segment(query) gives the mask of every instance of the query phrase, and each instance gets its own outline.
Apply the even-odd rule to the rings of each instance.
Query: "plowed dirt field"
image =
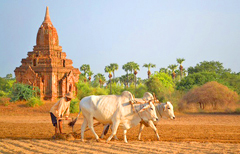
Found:
[[[114,140],[109,143],[104,143],[109,134],[104,139],[99,142],[96,142],[91,131],[86,131],[85,136],[86,142],[82,142],[78,139],[69,141],[63,140],[53,140],[52,137],[54,133],[54,127],[51,125],[50,116],[48,112],[53,103],[48,103],[41,107],[31,108],[26,107],[22,102],[14,104],[10,104],[9,106],[0,106],[0,153],[240,153],[240,115],[236,114],[188,114],[176,113],[176,120],[162,119],[157,126],[161,138],[158,142],[153,131],[149,128],[145,128],[142,133],[142,140],[138,142],[137,137],[139,126],[133,127],[127,132],[128,144],[123,142],[123,132],[121,128],[118,129],[118,135],[119,141]],[[82,117],[76,122],[75,131],[79,134],[82,121]],[[71,133],[72,129],[67,125],[68,121],[64,121],[64,133]],[[100,135],[104,126],[99,125],[95,127],[96,132]],[[77,115],[72,113],[71,117],[75,117]]]

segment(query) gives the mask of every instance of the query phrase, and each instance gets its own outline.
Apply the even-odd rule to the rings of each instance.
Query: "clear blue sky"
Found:
[[[140,70],[138,75],[142,78],[147,78],[147,69],[142,67],[143,64],[151,62],[157,66],[152,72],[157,71],[162,67],[166,67],[172,64],[177,64],[176,58],[185,58],[184,67],[194,66],[198,63],[204,61],[220,61],[225,68],[229,68],[236,72],[240,72],[240,0],[178,0],[174,1],[150,0],[84,0],[74,0],[70,1],[62,0],[53,1],[43,0],[36,1],[24,0],[2,0],[0,4],[0,76],[3,77],[10,73],[14,74],[14,68],[21,66],[21,59],[27,57],[27,52],[32,51],[35,44],[36,46],[36,36],[39,28],[44,19],[46,6],[49,6],[49,11],[52,23],[57,30],[59,38],[59,42],[68,58],[73,60],[73,66],[78,68],[83,64],[89,64],[94,74],[99,73],[107,75],[104,71],[105,66],[111,63],[116,63],[120,66],[115,76],[120,76],[126,73],[122,69],[122,65],[128,62],[133,61],[140,65]]]

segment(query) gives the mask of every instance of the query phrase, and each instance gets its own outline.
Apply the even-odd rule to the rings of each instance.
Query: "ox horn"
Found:
[[[154,99],[156,97],[154,92],[153,95]]]
[[[152,100],[149,100],[148,103],[149,105]]]
[[[155,93],[153,93],[154,101],[154,103],[157,103],[158,100],[157,99]]]

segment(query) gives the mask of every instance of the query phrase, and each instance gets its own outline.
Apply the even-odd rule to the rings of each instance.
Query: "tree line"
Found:
[[[98,81],[100,86],[102,86],[106,83],[110,85],[110,88],[112,82],[123,84],[124,84],[125,88],[129,86],[129,84],[134,83],[136,88],[137,83],[141,83],[144,81],[140,78],[137,78],[138,71],[140,70],[140,65],[132,61],[123,65],[122,68],[126,73],[126,74],[119,77],[115,77],[115,72],[119,69],[119,65],[116,63],[112,63],[104,68],[105,73],[108,73],[109,80],[107,81],[104,75],[105,74],[97,73],[95,76],[91,69],[89,64],[84,64],[79,68],[82,72],[81,76],[85,83],[88,80],[90,83],[93,75],[94,75],[94,82]],[[159,72],[162,72],[170,74],[175,81],[176,76],[179,76],[181,80],[185,75],[186,77],[186,70],[183,68],[182,63],[186,60],[183,58],[179,58],[178,57],[177,62],[179,65],[179,70],[177,70],[178,65],[176,64],[169,65],[167,68],[160,68]],[[146,63],[141,67],[144,67],[148,69],[147,74],[149,79],[152,73],[151,72],[151,68],[155,68],[157,66],[154,64],[150,63]]]
[[[204,61],[197,64],[186,69],[183,67],[184,58],[177,58],[176,60],[177,64],[172,64],[165,68],[159,68],[159,71],[151,72],[151,69],[156,67],[156,65],[151,63],[146,63],[141,67],[147,68],[148,79],[142,79],[136,75],[140,69],[140,65],[132,61],[124,64],[121,68],[127,73],[117,78],[115,74],[119,67],[118,63],[111,63],[102,70],[109,75],[108,76],[107,80],[104,75],[105,74],[99,73],[94,74],[89,64],[83,64],[80,68],[82,73],[77,84],[77,94],[78,100],[75,100],[75,105],[82,98],[86,96],[93,95],[121,94],[122,91],[127,90],[133,93],[137,97],[143,97],[144,92],[148,91],[156,94],[157,98],[162,102],[167,101],[171,101],[176,109],[183,104],[190,103],[201,104],[200,108],[202,108],[208,104],[205,103],[207,99],[212,100],[218,100],[215,98],[205,98],[203,102],[196,98],[192,99],[187,99],[193,94],[201,94],[200,92],[192,90],[198,90],[203,91],[203,89],[209,90],[211,86],[202,86],[210,82],[213,82],[212,86],[216,86],[216,82],[228,88],[221,88],[227,91],[224,93],[229,93],[228,90],[236,93],[231,95],[233,97],[228,99],[234,98],[234,103],[239,102],[240,86],[240,73],[233,72],[228,68],[224,68],[222,63],[218,61]],[[10,73],[5,77],[0,79],[0,97],[11,97],[11,99],[24,98],[28,96],[21,97],[14,89],[22,89],[21,85],[17,84],[18,87],[13,87],[15,80]],[[22,91],[25,95],[30,91],[18,90],[17,92]],[[26,85],[25,88],[34,89]],[[199,95],[198,98],[202,98],[204,95]],[[221,103],[215,103],[214,108],[216,108],[217,104]],[[14,97],[13,95],[17,95],[19,97]],[[215,94],[219,91],[215,90]],[[34,96],[34,92],[32,92],[32,96]],[[225,97],[230,97],[230,95]],[[213,103],[211,101],[207,101]]]

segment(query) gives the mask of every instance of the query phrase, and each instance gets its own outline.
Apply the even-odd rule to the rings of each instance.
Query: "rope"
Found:
[[[162,118],[161,112],[159,111],[158,106],[158,104],[156,107],[157,111],[161,117]],[[160,105],[160,104],[159,103],[159,105]]]

